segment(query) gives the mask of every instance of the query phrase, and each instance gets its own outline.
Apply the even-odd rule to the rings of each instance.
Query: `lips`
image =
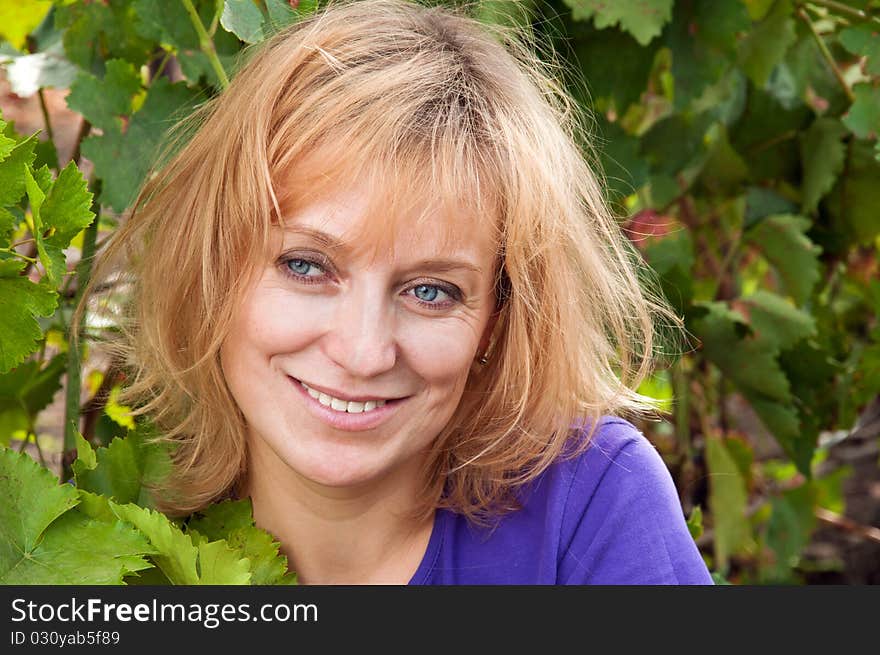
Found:
[[[370,430],[379,426],[391,418],[407,401],[408,397],[385,400],[383,405],[379,405],[377,400],[365,401],[364,406],[370,401],[377,405],[368,411],[350,412],[351,403],[357,403],[361,400],[347,401],[337,398],[337,402],[346,402],[346,407],[341,410],[332,408],[332,400],[330,405],[324,404],[320,401],[320,396],[322,392],[318,392],[319,398],[315,398],[301,381],[295,378],[288,376],[291,383],[297,394],[303,401],[310,414],[322,422],[338,430],[350,432],[356,432]]]
[[[358,413],[371,411],[386,404],[386,400],[375,400],[351,401],[338,398],[319,391],[300,381],[300,383],[307,391],[311,397],[319,401],[322,405],[330,407],[335,410],[354,414]]]

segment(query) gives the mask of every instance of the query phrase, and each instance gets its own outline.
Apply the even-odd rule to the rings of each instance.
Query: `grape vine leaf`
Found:
[[[94,126],[103,130],[121,129],[132,112],[134,96],[141,90],[141,77],[130,62],[118,59],[107,61],[103,80],[85,72],[80,72],[73,84],[67,97],[67,104],[70,109],[80,113]]]
[[[251,577],[248,559],[242,557],[222,541],[194,544],[191,536],[185,533],[164,514],[132,504],[119,505],[110,500],[111,507],[115,515],[133,525],[146,537],[157,552],[151,557],[172,584],[249,584]]]
[[[215,86],[219,84],[219,80],[206,54],[202,51],[199,38],[190,16],[183,4],[180,0],[135,0],[134,5],[137,16],[136,28],[141,36],[159,43],[173,51],[186,78],[194,83],[204,76]],[[212,38],[215,50],[224,68],[229,70],[239,49],[239,41],[227,32],[220,30],[215,32]],[[204,26],[210,26],[222,3],[202,0],[193,4]]]
[[[791,295],[797,305],[802,305],[807,301],[814,286],[820,277],[820,268],[819,255],[822,249],[811,241],[805,234],[811,225],[811,220],[795,215],[773,215],[766,217],[745,233],[744,239],[757,247],[777,271],[789,295]]]
[[[781,351],[792,347],[801,339],[816,335],[817,331],[815,320],[812,315],[792,305],[783,297],[765,290],[759,289],[750,295],[734,301],[737,309],[744,309],[747,313],[750,324],[757,335],[772,344]]]
[[[803,172],[802,212],[809,213],[816,209],[821,198],[831,190],[838,176],[843,169],[845,154],[845,147],[843,140],[847,133],[843,125],[837,119],[822,117],[817,119],[801,137],[801,157]]]
[[[574,50],[577,60],[586,80],[590,94],[589,105],[600,107],[605,99],[612,99],[618,115],[622,115],[632,103],[637,102],[647,87],[653,58],[648,51],[655,51],[657,46],[651,44],[644,49],[628,34],[616,28],[611,28],[600,30],[586,23],[575,23],[571,28],[575,37]],[[618,56],[611,58],[607,57],[607,52],[615,52]]]
[[[663,26],[671,19],[673,0],[617,0],[611,3],[604,0],[564,0],[572,10],[572,17],[576,20],[587,20],[592,18],[597,28],[601,29],[619,24],[621,28],[631,33],[643,47],[661,33]]]
[[[848,112],[843,116],[842,121],[859,139],[873,139],[880,135],[880,89],[869,83],[861,83],[853,86],[854,101]]]
[[[125,438],[114,438],[107,447],[101,447],[94,451],[89,443],[77,432],[76,436],[78,459],[72,464],[78,488],[109,497],[120,503],[135,503],[144,507],[156,507],[153,492],[169,474],[171,470],[170,450],[166,443],[153,440],[154,432],[147,424],[140,424],[135,430],[130,430]]]
[[[25,193],[25,179],[23,173],[24,168],[29,167],[35,159],[34,149],[38,140],[33,136],[18,143],[0,163],[0,207],[10,206],[17,203]],[[4,127],[9,124],[0,121],[0,126]]]
[[[751,529],[747,518],[747,506],[748,496],[745,482],[734,459],[728,451],[722,439],[709,436],[706,440],[706,459],[710,484],[709,502],[714,520],[714,546],[716,558],[716,567],[726,570],[730,556],[748,544],[752,538]]]
[[[672,72],[674,84],[674,101],[677,109],[684,109],[711,85],[718,83],[730,69],[740,35],[751,26],[744,5],[738,2],[720,3],[709,0],[698,0],[692,3],[675,3],[672,22],[665,30],[663,40],[672,52]]]
[[[159,78],[153,82],[141,108],[133,114],[125,132],[117,127],[107,130],[100,136],[91,136],[82,142],[82,153],[94,163],[97,175],[103,180],[102,201],[118,211],[124,211],[134,199],[140,186],[146,178],[163,137],[176,119],[187,115],[194,106],[195,94],[182,83],[171,84],[166,78]]]
[[[135,29],[136,11],[130,0],[103,0],[99,2],[74,2],[57,4],[55,14],[55,28],[63,33],[64,50],[69,60],[86,71],[102,71],[106,60],[123,59],[138,67],[146,62],[154,50],[154,44],[142,38]]]
[[[106,523],[95,521],[73,509],[79,501],[77,492],[71,485],[60,485],[51,472],[34,461],[28,455],[3,448],[0,452],[0,496],[5,500],[0,505],[0,584],[120,584],[124,574],[150,566],[142,556],[150,552],[149,544],[133,530],[120,522]]]
[[[865,69],[868,74],[875,75],[880,75],[880,32],[877,27],[869,24],[862,24],[843,29],[838,36],[839,41],[847,50],[853,54],[866,57]]]
[[[18,429],[26,429],[37,414],[50,404],[54,396],[61,387],[61,375],[65,372],[67,360],[65,353],[59,353],[41,370],[39,361],[31,360],[24,362],[8,373],[0,374],[0,445],[8,445],[12,432]]]
[[[789,47],[793,45],[797,39],[791,4],[786,0],[782,0],[775,4],[770,13],[755,27],[747,35],[740,44],[740,64],[745,72],[758,88],[764,87],[776,65],[783,59]]]
[[[781,495],[771,499],[771,515],[767,526],[766,539],[767,544],[774,553],[774,557],[771,563],[761,569],[761,581],[766,584],[791,582],[791,568],[797,565],[801,553],[808,543],[816,525],[815,506],[818,492],[812,483],[805,483],[799,487],[784,491]]]
[[[790,401],[781,402],[777,399],[770,398],[744,389],[744,395],[761,420],[781,446],[786,454],[796,465],[799,471],[806,476],[811,476],[811,462],[816,443],[817,432],[809,429],[802,421],[797,409]]]
[[[301,3],[295,10],[289,3],[282,0],[226,0],[220,21],[222,26],[228,31],[233,33],[244,42],[251,44],[258,43],[271,36],[279,30],[296,21],[303,15],[311,12],[315,6],[315,1]]]
[[[825,201],[825,205],[833,219],[833,227],[841,232],[850,234],[853,241],[867,245],[872,243],[880,231],[880,213],[876,210],[880,205],[880,186],[877,182],[880,177],[880,161],[876,160],[871,144],[857,140],[851,146],[851,152],[847,165],[847,175],[839,179]]]
[[[724,374],[742,391],[751,391],[782,402],[790,402],[790,386],[776,359],[779,350],[770,339],[748,333],[749,329],[745,318],[722,302],[706,302],[697,304],[707,312],[694,320],[692,330],[702,343],[702,348],[707,358],[719,367]]]
[[[224,540],[242,556],[250,559],[252,572],[251,584],[296,584],[296,575],[287,571],[287,558],[279,553],[280,545],[270,534],[258,528],[254,524],[250,499],[228,500],[211,505],[195,515],[187,522],[188,534],[197,534],[209,540]]]
[[[51,316],[57,307],[58,295],[51,287],[44,283],[36,284],[16,273],[5,274],[3,270],[0,279],[0,313],[4,318],[0,323],[0,373],[5,373],[23,361],[26,357],[37,349],[37,343],[42,337],[42,332],[36,316]]]

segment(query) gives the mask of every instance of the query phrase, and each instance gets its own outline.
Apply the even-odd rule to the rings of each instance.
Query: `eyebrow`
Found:
[[[332,235],[325,232],[308,227],[295,225],[289,225],[284,228],[286,232],[306,236],[327,249],[336,252],[340,251],[346,253],[350,251],[350,247],[344,242]],[[422,261],[415,264],[410,268],[441,273],[464,269],[479,274],[483,273],[481,268],[465,260],[440,258],[435,258]]]

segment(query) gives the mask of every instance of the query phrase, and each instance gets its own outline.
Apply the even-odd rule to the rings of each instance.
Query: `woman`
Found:
[[[603,203],[601,188],[582,156],[575,106],[524,42],[453,13],[400,0],[342,2],[275,36],[254,54],[225,93],[196,116],[198,128],[189,143],[146,184],[130,220],[119,232],[97,272],[100,279],[121,256],[135,289],[121,349],[134,371],[129,393],[177,445],[175,475],[164,499],[166,511],[185,514],[229,495],[252,498],[256,523],[278,537],[301,583],[467,584],[712,583],[688,530],[670,477],[657,452],[621,414],[649,414],[655,402],[633,391],[651,370],[658,319],[678,320],[662,301],[639,285],[639,264]]]

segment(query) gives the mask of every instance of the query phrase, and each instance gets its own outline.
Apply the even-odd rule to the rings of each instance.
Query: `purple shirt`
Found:
[[[462,515],[438,509],[427,550],[409,585],[511,584],[519,585],[596,584],[712,584],[711,576],[687,528],[677,492],[668,469],[653,445],[629,422],[619,417],[605,416],[583,455],[554,463],[522,494],[523,508],[505,515],[492,529],[473,527]]]

